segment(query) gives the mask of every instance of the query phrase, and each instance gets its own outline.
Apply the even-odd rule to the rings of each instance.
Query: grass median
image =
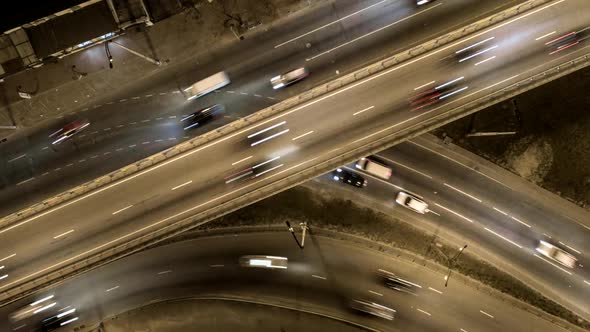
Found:
[[[202,229],[216,229],[230,227],[276,225],[289,221],[292,225],[307,221],[310,226],[358,236],[370,240],[374,249],[384,250],[382,245],[388,245],[417,254],[446,267],[448,257],[456,253],[456,248],[438,244],[439,239],[393,217],[356,204],[352,201],[320,195],[312,189],[297,187],[244,208],[204,225]],[[517,279],[482,260],[467,254],[461,256],[460,263],[453,267],[454,271],[481,282],[495,289],[536,307],[552,315],[563,319],[584,329],[590,329],[590,324],[569,310],[529,287]]]

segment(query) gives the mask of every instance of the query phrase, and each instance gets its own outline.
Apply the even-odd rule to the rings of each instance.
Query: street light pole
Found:
[[[445,279],[445,287],[447,287],[448,283],[449,280],[452,272],[452,268],[455,262],[461,254],[467,247],[467,244],[465,245],[459,249],[459,251],[453,258],[449,259],[448,256],[444,255],[447,257],[448,263],[448,270],[447,274],[444,279]]]
[[[296,242],[298,246],[302,249],[304,248],[304,244],[306,231],[308,227],[306,222],[302,223],[300,223],[300,225],[302,229],[302,240],[300,243],[299,240],[298,240],[293,228],[289,222],[290,221],[285,221],[286,225],[287,225],[288,229],[292,235]]]

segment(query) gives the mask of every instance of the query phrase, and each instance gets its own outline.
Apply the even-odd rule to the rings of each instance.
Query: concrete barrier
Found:
[[[319,161],[313,166],[272,183],[253,192],[247,193],[231,201],[221,203],[212,208],[190,217],[179,220],[144,235],[116,245],[103,251],[49,272],[42,277],[27,281],[0,294],[0,305],[4,305],[80,273],[99,267],[112,261],[133,253],[190,229],[197,227],[211,220],[304,182],[309,179],[332,170],[338,166],[352,162],[361,156],[372,154],[433,129],[441,125],[479,110],[546,82],[588,65],[589,61],[588,56],[584,56],[483,97],[401,131],[383,133],[374,137],[371,142],[352,144],[344,149],[345,153]],[[1,219],[0,226],[5,227],[27,218],[34,218],[38,212],[57,208],[72,198],[82,197],[107,184],[123,180],[129,176],[164,161],[223,137],[252,124],[276,115],[303,103],[367,77],[434,48],[461,38],[472,31],[466,27],[438,38],[416,47],[317,87],[303,94],[288,99],[270,107],[142,160],[61,194]],[[480,30],[551,1],[549,0],[533,0],[506,10],[502,16],[498,14],[470,25]]]

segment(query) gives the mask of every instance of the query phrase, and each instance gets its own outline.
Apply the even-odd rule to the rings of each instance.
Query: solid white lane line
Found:
[[[383,294],[377,292],[372,290],[369,290],[370,293],[378,296],[383,296]]]
[[[148,173],[156,170],[169,164],[190,156],[196,153],[249,131],[252,128],[248,128],[229,135],[216,141],[202,146],[191,151],[133,175],[119,181],[61,205],[51,209],[4,229],[0,230],[0,234],[16,228],[78,202]],[[458,42],[451,45],[436,50],[414,60],[407,61],[393,68],[356,83],[350,85],[342,89],[304,104],[296,107],[290,110],[253,126],[258,127],[281,118],[325,100],[346,92],[351,89],[374,80],[429,57],[444,51],[461,43],[462,42]],[[471,36],[467,40],[475,38],[529,16],[563,2],[564,0],[558,1],[527,13],[519,17],[493,27],[483,32]],[[396,127],[436,111],[445,105],[425,112],[424,112],[413,117],[378,131],[351,143],[355,143]],[[474,94],[511,80],[519,76],[519,74],[513,76],[486,87],[466,96],[450,102],[446,105],[462,100]],[[297,165],[301,165],[313,161],[319,157],[316,157]],[[491,177],[491,179],[509,188],[509,187]],[[489,177],[481,172],[476,171],[484,176]],[[153,226],[159,223],[156,223],[149,226]]]
[[[430,179],[432,179],[432,176],[417,170],[411,167],[398,162],[390,159],[378,154],[376,154],[376,156],[382,159],[386,160],[391,163],[395,164],[399,166],[407,169],[421,175]]]
[[[167,274],[172,272],[172,270],[166,270],[164,271],[159,272],[156,274],[160,275]]]
[[[16,331],[27,326],[28,325],[24,324],[19,326],[18,326],[13,329],[13,331]]]
[[[430,209],[427,209],[427,212],[432,213],[438,216],[440,216],[440,214]]]
[[[416,310],[425,314],[429,316],[430,316],[432,315],[428,312],[418,308],[416,308]]]
[[[435,81],[430,81],[432,82],[429,82],[415,88],[414,87],[414,91],[419,90],[427,86],[435,83]]]
[[[466,168],[495,182],[504,186],[508,188],[510,188],[509,186],[485,174],[466,165],[452,158],[431,149],[418,143],[414,142],[411,140],[409,140],[410,143],[420,147],[421,148],[435,154]]]
[[[110,288],[106,290],[106,292],[110,292],[110,291],[118,289],[120,286],[117,286]]]
[[[528,224],[520,220],[513,216],[509,216],[512,217],[510,218],[516,221],[529,228],[530,228],[532,227]]]
[[[12,254],[1,259],[0,258],[0,262],[4,261],[13,257],[16,256],[16,253],[14,253]]]
[[[112,215],[115,215],[123,211],[132,207],[133,207],[133,205],[129,205],[129,206],[123,208],[112,213]]]
[[[551,236],[545,233],[542,233],[542,234],[550,239],[553,238]]]
[[[489,232],[512,244],[517,247],[522,249],[522,246],[503,236],[493,231],[486,227],[484,229]]]
[[[321,276],[312,274],[312,277],[323,280],[325,280],[328,278]]]
[[[493,318],[495,317],[490,314],[482,310],[478,310],[481,311],[479,312],[491,318]]]
[[[470,219],[452,210],[437,203],[434,204],[441,208],[463,219],[472,223],[473,223],[473,220]]]
[[[343,17],[339,19],[326,24],[310,31],[284,42],[274,46],[275,49],[285,45],[301,38],[318,31],[332,25],[342,21],[348,18],[360,13],[378,5],[388,0],[383,0],[379,2],[369,6],[350,14]]]
[[[572,273],[568,271],[556,264],[550,261],[549,261],[543,257],[537,254],[534,254],[534,256],[549,264],[550,264],[555,267],[566,273],[570,275],[572,275]]]
[[[21,154],[23,155],[18,156],[7,161],[7,163],[10,163],[20,159],[26,157],[26,154]]]
[[[577,253],[578,254],[582,254],[582,252],[564,243],[560,241],[557,241],[561,244],[573,251]]]
[[[252,155],[250,156],[249,156],[240,160],[237,161],[231,164],[233,166],[240,163],[253,157]]]
[[[495,207],[493,207],[493,209],[502,214],[507,216],[508,214],[505,212]]]
[[[55,239],[57,239],[73,232],[74,232],[74,229],[72,229],[63,233],[53,237]]]
[[[442,184],[466,196],[474,200],[479,202],[480,204],[482,201],[482,200],[461,190],[457,188],[446,183],[444,183]]]
[[[192,183],[194,181],[190,180],[184,183],[174,187],[171,189],[172,191],[187,185]]]
[[[298,139],[306,136],[313,133],[314,132],[313,130],[308,132],[293,138],[292,141],[294,141]]]
[[[213,264],[215,265],[211,265],[209,266],[213,268],[224,267],[224,265],[222,264]]]
[[[26,180],[20,182],[16,184],[18,186],[26,183],[31,181],[35,179],[33,176],[32,178],[30,178]]]
[[[495,55],[488,58],[478,62],[473,65],[477,66],[493,59],[497,57],[495,56]]]
[[[353,112],[353,116],[355,116],[364,112],[370,110],[374,108],[374,106],[369,106],[371,107],[368,107],[359,111],[358,111],[354,113]]]
[[[536,41],[543,39],[549,36],[554,34],[555,33],[557,32],[555,31],[551,31],[553,32],[550,32],[546,34],[539,37],[535,38]]]
[[[318,57],[322,56],[340,48],[348,45],[364,38],[381,31],[390,27],[396,25],[409,19],[424,13],[437,7],[443,4],[439,3],[423,10],[403,18],[377,29],[358,37],[351,40],[326,51],[320,53],[311,57],[306,59],[306,61],[310,61]]]
[[[128,177],[118,182],[112,184],[56,207],[46,211],[12,226],[0,230],[0,234],[6,232],[76,203],[80,201],[117,186],[172,163],[230,139],[251,129],[249,128],[233,134],[232,134],[167,161]],[[286,116],[320,102],[346,92],[351,89],[379,78],[392,72],[398,70],[456,45],[457,43],[447,47],[441,48],[426,55],[412,61],[408,61],[396,67],[334,92],[294,108],[291,110],[255,125],[257,127]],[[174,217],[174,215],[154,223],[96,247],[30,274],[1,287],[0,289],[4,289],[38,274],[82,256],[100,249],[104,247],[150,228],[152,228]],[[500,24],[469,38],[471,39],[486,33],[507,25],[565,1],[561,0],[536,10],[527,13],[510,21]],[[396,124],[360,139],[362,140],[414,120],[419,117],[427,115],[440,109],[436,108]],[[176,215],[181,215],[241,190],[250,187],[245,186],[229,193],[222,195],[184,211]],[[512,79],[520,75],[515,75],[511,77],[491,85],[473,93],[477,93],[503,83]],[[319,158],[319,156],[300,163],[284,170],[285,171],[313,161]],[[450,102],[451,103],[462,100],[474,94],[469,95]],[[272,175],[281,174],[283,171]]]
[[[435,292],[439,294],[443,294],[443,292],[438,290],[431,287],[428,287],[428,289]]]

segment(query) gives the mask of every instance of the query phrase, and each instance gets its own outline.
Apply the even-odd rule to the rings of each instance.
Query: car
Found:
[[[428,204],[416,196],[406,192],[401,191],[397,194],[396,199],[396,203],[417,213],[424,214],[428,211]]]
[[[42,327],[41,332],[48,332],[56,330],[78,320],[80,318],[76,314],[76,309],[74,308],[57,314],[47,318],[42,321]]]
[[[480,55],[482,55],[498,47],[498,45],[493,45],[485,44],[494,39],[494,37],[490,37],[486,39],[475,43],[455,52],[455,56],[458,62],[461,63],[467,61]]]
[[[361,299],[350,299],[349,304],[350,308],[361,313],[363,313],[371,315],[389,320],[393,320],[395,317],[396,310],[377,303],[373,302],[369,300]]]
[[[308,70],[304,66],[296,69],[291,70],[281,75],[276,76],[270,79],[271,84],[274,90],[279,89],[285,87],[301,80],[308,76],[309,74]]]
[[[278,269],[287,269],[288,265],[288,258],[284,257],[277,256],[255,255],[240,256],[239,262],[240,266],[245,267],[255,268]]]
[[[409,293],[415,295],[417,290],[422,288],[422,286],[418,284],[409,281],[397,276],[394,273],[381,269],[378,270],[378,275],[383,282],[384,282],[385,286],[389,288],[400,292]]]
[[[251,147],[261,144],[288,133],[290,129],[286,127],[286,121],[281,121],[248,135],[247,138],[249,141]]]
[[[332,172],[332,179],[336,181],[340,181],[347,184],[360,188],[361,188],[367,185],[367,180],[363,177],[357,173],[343,168],[338,168]]]
[[[239,182],[251,179],[253,179],[283,166],[283,164],[278,164],[277,160],[279,160],[281,156],[277,156],[268,160],[248,166],[241,170],[237,172],[233,173],[229,175],[224,178],[226,184],[229,184],[233,182]]]
[[[70,138],[74,135],[78,133],[90,125],[90,122],[87,120],[76,120],[67,124],[61,128],[50,135],[49,134],[49,138],[55,138],[52,144],[57,145]]]
[[[574,268],[576,264],[577,260],[575,257],[564,250],[555,245],[543,240],[540,240],[536,250],[538,252],[542,255],[560,264],[569,268]]]
[[[545,46],[549,49],[550,53],[548,54],[552,55],[567,49],[575,46],[582,42],[583,40],[589,38],[584,36],[588,29],[588,28],[577,31],[571,31],[551,40],[551,41],[545,43]]]
[[[360,158],[355,165],[356,168],[364,171],[368,173],[387,180],[391,177],[392,173],[392,169],[376,161],[369,158]]]
[[[465,78],[463,76],[458,78],[451,80],[432,88],[427,89],[412,96],[408,100],[409,104],[413,107],[410,111],[415,111],[430,106],[439,102],[451,96],[466,90],[469,86],[460,86],[457,84]]]
[[[224,107],[220,104],[216,104],[199,110],[187,116],[182,118],[180,121],[184,123],[184,130],[188,130],[188,129],[203,125],[208,122],[212,120],[224,111]]]
[[[416,0],[416,5],[420,6],[423,5],[431,3],[435,1],[436,0]]]

